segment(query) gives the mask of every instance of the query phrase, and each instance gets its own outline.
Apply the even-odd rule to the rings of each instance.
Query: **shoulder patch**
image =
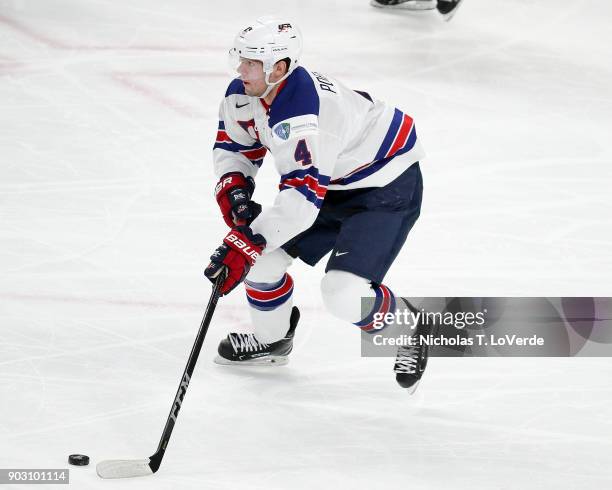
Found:
[[[294,138],[317,134],[318,130],[318,116],[311,114],[289,118],[279,123],[272,127],[273,136],[284,141]]]
[[[275,126],[273,130],[274,132],[280,139],[285,140],[289,139],[291,128],[290,124],[286,122],[281,122]]]
[[[289,121],[291,125],[292,136],[303,136],[307,134],[313,134],[318,132],[319,125],[318,122],[318,116],[310,114],[306,115],[293,118]]]

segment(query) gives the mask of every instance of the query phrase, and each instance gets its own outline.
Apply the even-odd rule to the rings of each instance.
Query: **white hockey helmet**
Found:
[[[265,97],[272,87],[283,80],[298,66],[302,51],[302,36],[298,27],[286,19],[270,16],[258,18],[255,23],[240,31],[235,38],[233,47],[230,51],[230,63],[235,71],[239,65],[241,58],[262,61],[265,78],[268,89],[261,97]],[[269,78],[275,63],[286,58],[290,59],[287,74],[281,79],[271,84]]]

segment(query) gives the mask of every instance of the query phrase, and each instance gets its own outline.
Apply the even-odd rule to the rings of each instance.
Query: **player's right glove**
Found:
[[[255,187],[254,179],[250,177],[245,177],[241,172],[230,172],[222,176],[215,188],[215,196],[222,213],[224,220],[229,227],[233,227],[239,225],[248,225],[258,216],[262,209],[259,204],[251,200]]]
[[[255,234],[248,226],[239,226],[232,229],[223,240],[223,244],[215,250],[210,259],[211,261],[205,270],[205,276],[214,283],[218,275],[222,273],[223,269],[227,269],[227,273],[226,278],[221,286],[220,291],[221,295],[227,294],[242,282],[257,259],[261,254],[267,243],[261,234]]]

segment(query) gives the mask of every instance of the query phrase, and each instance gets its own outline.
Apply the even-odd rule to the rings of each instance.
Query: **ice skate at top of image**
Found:
[[[378,8],[413,11],[424,10],[432,10],[436,9],[437,0],[371,0],[371,5]]]
[[[450,21],[456,13],[463,0],[437,0],[437,9],[446,21]]]
[[[455,14],[462,0],[371,0],[370,3],[374,7],[393,10],[415,11],[432,10],[437,9],[438,11],[446,21],[450,21]]]

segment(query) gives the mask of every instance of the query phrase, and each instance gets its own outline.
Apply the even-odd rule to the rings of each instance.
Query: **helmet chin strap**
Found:
[[[290,73],[286,73],[282,78],[275,82],[270,82],[269,79],[271,72],[266,72],[265,78],[265,82],[267,86],[267,87],[263,94],[258,97],[261,99],[263,99],[269,95],[273,88],[279,84],[288,77]]]

